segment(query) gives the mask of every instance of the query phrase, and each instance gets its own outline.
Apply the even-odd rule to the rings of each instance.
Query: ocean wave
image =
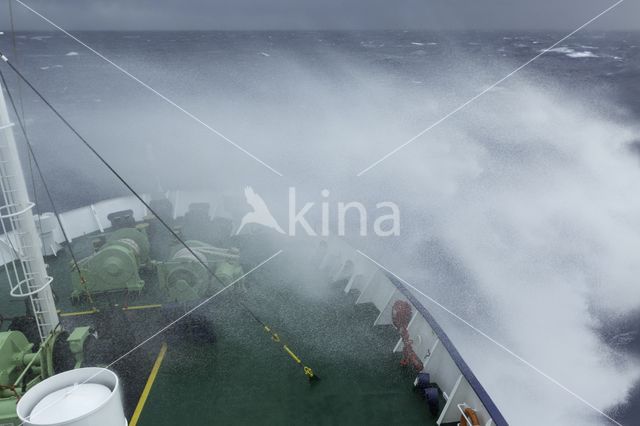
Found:
[[[555,47],[557,48],[545,49],[544,49],[539,52],[544,52],[544,51],[548,52],[563,53],[565,54],[575,52],[575,50],[567,47]]]
[[[589,51],[585,51],[579,52],[577,51],[572,53],[568,53],[567,56],[573,58],[598,58],[598,56],[593,53]]]
[[[558,47],[550,49],[546,49],[540,50],[540,52],[559,53],[564,54],[568,57],[573,58],[598,58],[599,56],[588,50],[584,51],[577,51],[574,49],[564,46]]]
[[[57,64],[50,66],[41,66],[40,69],[42,70],[55,69],[59,69],[63,68],[63,65]]]
[[[73,51],[68,52],[65,56],[78,56],[79,54],[80,53]]]
[[[436,42],[411,42],[410,44],[414,46],[419,46],[417,47],[426,46],[435,46],[439,44]]]
[[[384,47],[385,44],[380,42],[372,41],[363,41],[360,43],[362,47],[369,48],[379,48]]]

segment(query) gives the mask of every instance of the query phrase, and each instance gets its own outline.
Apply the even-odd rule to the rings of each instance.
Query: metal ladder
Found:
[[[50,285],[53,279],[46,274],[46,267],[42,255],[40,239],[32,213],[33,203],[29,201],[24,178],[12,130],[14,124],[10,122],[1,86],[0,89],[0,226],[3,234],[0,239],[4,245],[2,252],[6,275],[9,283],[11,296],[21,298],[29,298],[41,341],[45,340],[58,324],[58,315]]]

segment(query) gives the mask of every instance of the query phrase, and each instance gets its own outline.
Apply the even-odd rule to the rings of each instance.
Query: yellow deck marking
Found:
[[[92,310],[72,312],[63,313],[59,311],[59,315],[62,317],[67,317],[93,314],[100,311],[96,309],[97,310]],[[147,309],[160,308],[163,306],[159,304],[149,304],[151,305],[146,305],[132,306],[121,309],[125,311],[132,310],[138,310]]]
[[[99,311],[96,310],[90,310],[86,311],[80,311],[76,312],[60,313],[59,315],[62,317],[76,316],[92,314],[93,314]]]
[[[165,356],[167,349],[167,344],[163,341],[160,351],[154,364],[145,386],[139,400],[130,422],[128,426],[136,426],[145,404],[152,387],[156,378],[158,372]]]
[[[163,306],[160,304],[150,304],[150,305],[130,306],[126,308],[123,308],[123,310],[135,310],[146,309],[159,308]]]

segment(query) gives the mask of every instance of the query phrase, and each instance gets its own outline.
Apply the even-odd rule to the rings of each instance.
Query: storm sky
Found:
[[[28,4],[63,27],[74,30],[284,30],[434,29],[533,30],[538,29],[573,30],[616,2],[611,0],[365,0],[107,0],[23,0]],[[640,0],[625,0],[622,4],[589,26],[591,30],[640,30]],[[14,1],[15,22],[18,30],[41,30],[52,28]],[[4,30],[8,28],[8,0],[0,0],[0,24]]]

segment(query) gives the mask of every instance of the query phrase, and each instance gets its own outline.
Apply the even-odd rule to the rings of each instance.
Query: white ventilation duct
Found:
[[[20,399],[17,405],[17,413],[20,420],[25,426],[124,426],[128,424],[124,414],[118,378],[112,371],[101,368],[81,368],[54,375],[33,387]]]
[[[37,224],[39,228],[42,242],[42,247],[43,255],[46,256],[56,255],[60,251],[62,247],[56,240],[56,231],[59,227],[54,213],[47,212],[42,214],[38,217]]]

